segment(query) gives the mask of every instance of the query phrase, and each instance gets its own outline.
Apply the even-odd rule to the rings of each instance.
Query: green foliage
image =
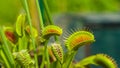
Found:
[[[17,19],[16,24],[16,33],[20,36],[24,35],[23,34],[22,32],[24,28],[24,26],[23,26],[25,22],[25,14],[20,14]]]
[[[57,13],[55,12],[59,13],[63,12],[61,13],[69,12],[67,13],[71,12],[75,12],[80,13],[80,12],[84,13],[88,12],[86,13],[95,12],[119,12],[120,10],[119,6],[120,2],[119,0],[56,0],[58,1],[54,0],[47,0],[48,4],[49,7],[51,12],[53,13]]]
[[[51,12],[54,13],[59,13],[74,12],[78,12],[76,13],[85,12],[119,12],[120,10],[119,6],[120,2],[119,0],[56,0],[58,1],[54,0],[47,0],[48,6],[49,7]],[[25,1],[23,0],[0,0],[0,22],[1,22],[0,24],[4,24],[9,25],[7,24],[11,25],[11,23],[15,23],[17,17],[19,13],[23,12],[23,10],[24,12],[23,7],[25,8],[25,6],[23,2]]]
[[[101,66],[105,68],[117,68],[118,67],[115,61],[109,56],[105,54],[95,54],[97,55],[90,56],[82,60],[76,64],[75,65],[76,68],[80,68],[88,65],[93,64],[97,66]]]
[[[14,67],[15,63],[13,58],[12,55],[11,51],[8,45],[7,40],[6,38],[2,27],[0,27],[0,35],[3,41],[1,42],[3,42],[1,46],[3,52],[7,60],[10,64],[10,67]],[[8,63],[7,65],[9,65]],[[4,58],[4,57],[3,56],[3,58]]]
[[[13,22],[15,18],[16,20],[15,27],[8,27],[11,28],[7,30],[7,34],[5,29],[9,28],[5,26],[4,27],[0,26],[0,54],[1,52],[0,59],[0,63],[2,67],[9,68],[50,68],[85,68],[89,67],[89,64],[99,65],[104,67],[107,68],[117,68],[115,61],[108,56],[103,54],[99,54],[91,56],[75,64],[73,63],[74,57],[80,46],[84,46],[88,44],[92,44],[95,40],[94,36],[91,32],[82,30],[81,31],[77,31],[72,34],[67,38],[65,43],[61,42],[66,46],[67,46],[67,50],[68,51],[64,52],[59,40],[59,37],[62,33],[62,28],[58,27],[60,26],[55,26],[51,19],[49,9],[48,9],[46,1],[44,0],[44,6],[47,17],[48,18],[50,23],[48,24],[44,22],[45,23],[43,24],[42,14],[40,10],[42,10],[41,9],[38,4],[38,0],[34,0],[37,4],[36,12],[38,12],[39,16],[38,18],[40,22],[39,23],[41,28],[42,28],[39,32],[41,32],[41,34],[39,34],[35,27],[34,29],[33,22],[35,22],[31,20],[32,16],[30,13],[30,6],[27,4],[29,3],[28,0],[21,0],[22,4],[24,7],[24,15],[23,13],[19,13],[20,11],[21,6],[16,6],[19,8],[13,11],[15,12],[10,12],[7,14],[5,14],[6,17],[8,15],[8,19],[3,17],[1,19],[5,20],[6,21]],[[56,44],[52,44],[52,46],[47,46],[49,45],[48,43],[50,40],[51,36],[54,36],[54,43],[58,43]],[[10,1],[10,4],[15,5],[20,5],[18,4],[13,4],[19,2],[16,0],[13,2],[8,0],[8,4]],[[89,5],[85,2],[90,2],[90,0],[89,1],[85,0],[83,4],[85,4],[87,8]],[[19,16],[17,18],[17,19],[14,17],[9,17],[11,14]],[[5,8],[5,12],[6,11],[9,9]],[[58,59],[52,61],[51,59]],[[0,17],[4,15],[0,14],[1,15]],[[72,1],[68,1],[71,2],[72,5]],[[77,1],[73,1],[76,2],[77,4]],[[75,10],[77,9],[75,8],[74,8]],[[44,24],[45,24],[47,25],[45,26]],[[38,59],[43,59],[41,60]],[[83,8],[82,10],[84,10]],[[3,12],[2,10],[1,12]],[[14,40],[15,42],[14,44]],[[4,4],[4,1],[3,2]]]
[[[26,51],[28,50],[20,50],[22,51],[13,53],[14,58],[21,66],[25,67],[29,66],[27,67],[32,66],[31,68],[33,67],[34,63],[31,58],[28,52]]]

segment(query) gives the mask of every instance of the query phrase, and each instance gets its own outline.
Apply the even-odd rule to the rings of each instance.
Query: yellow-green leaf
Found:
[[[25,14],[20,14],[17,19],[16,24],[16,33],[20,36],[22,36],[22,34],[24,27],[25,18]]]

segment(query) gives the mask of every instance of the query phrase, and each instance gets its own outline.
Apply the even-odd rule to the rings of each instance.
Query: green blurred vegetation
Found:
[[[79,13],[94,12],[119,12],[120,10],[120,0],[47,0],[48,5],[50,10],[52,14],[55,13],[72,13],[70,12],[75,13]],[[22,6],[20,1],[22,0],[0,0],[0,24],[5,24],[14,23],[16,20],[16,18],[21,11],[22,10]]]
[[[120,10],[120,0],[47,0],[48,2],[49,7],[51,12],[54,13],[59,12],[57,13],[61,12],[59,13],[64,12],[62,13],[67,12],[80,12],[78,13],[83,12],[83,13],[86,12],[119,12]]]
[[[3,24],[9,25],[7,24],[11,23],[13,23],[17,20],[16,19],[22,8],[22,4],[21,6],[20,0],[0,0],[0,25]]]

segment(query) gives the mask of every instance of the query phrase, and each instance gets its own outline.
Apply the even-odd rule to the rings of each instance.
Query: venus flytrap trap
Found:
[[[38,31],[33,27],[32,26],[32,30],[34,34],[33,35],[34,38],[38,37]],[[30,27],[28,26],[26,26],[25,30],[26,32],[29,36],[29,38],[31,34],[30,33]]]
[[[16,33],[12,27],[4,27],[4,32],[7,39],[14,44],[16,44],[18,40],[17,34]]]
[[[62,28],[59,27],[54,25],[49,25],[45,27],[42,31],[42,33],[41,42],[45,42],[44,41],[49,39],[51,36],[58,36],[62,35]]]
[[[54,43],[54,45],[53,43],[51,47],[54,54],[60,63],[63,64],[63,50],[60,44]]]
[[[53,25],[49,25],[45,27],[42,31],[42,38],[46,41],[44,42],[45,48],[45,56],[44,57],[46,57],[46,60],[48,64],[48,66],[47,64],[48,68],[50,67],[49,62],[50,64],[49,58],[48,51],[47,47],[48,48],[47,46],[49,38],[52,36],[58,35],[58,36],[62,34],[62,29],[60,27]],[[43,60],[43,63],[41,64],[41,68],[44,66],[45,62],[45,58],[43,58],[42,62]]]
[[[91,64],[98,66],[102,66],[104,68],[118,68],[118,67],[115,61],[109,56],[105,54],[95,54],[97,55],[90,56],[82,60],[76,64],[75,65],[76,68],[79,68],[87,66]]]
[[[16,34],[17,32],[18,36],[22,36],[23,35],[24,25],[25,21],[26,17],[25,19],[26,15],[22,13],[23,14],[21,14],[17,17],[16,24]]]
[[[106,68],[118,68],[118,67],[114,59],[111,57],[105,54],[97,54],[94,60],[95,63]]]
[[[22,4],[23,4],[24,10],[26,12],[23,12],[19,14],[15,24],[15,27],[4,27],[0,26],[0,54],[1,52],[0,59],[0,63],[2,67],[3,68],[90,68],[90,66],[88,65],[92,64],[98,66],[102,66],[105,68],[117,68],[117,65],[115,61],[110,57],[105,54],[98,54],[90,56],[74,64],[72,62],[74,59],[74,55],[75,57],[76,53],[81,46],[89,45],[95,42],[95,38],[92,32],[85,30],[81,30],[73,32],[70,36],[67,37],[65,42],[64,45],[66,46],[67,50],[68,51],[64,53],[64,52],[59,40],[59,36],[61,36],[63,32],[62,30],[63,29],[58,26],[54,25],[51,16],[50,18],[50,13],[48,8],[46,0],[42,0],[43,4],[44,9],[45,7],[45,12],[49,21],[49,24],[46,24],[46,22],[43,22],[43,16],[44,16],[41,12],[41,8],[40,8],[38,0],[35,0],[35,4],[37,8],[37,11],[39,15],[38,17],[40,26],[40,31],[37,30],[35,26],[33,26],[34,21],[30,12],[33,12],[30,10],[29,1],[30,0],[21,0]],[[54,43],[51,44],[51,46],[47,46],[49,45],[48,43],[50,39],[53,35],[54,37]],[[43,60],[38,60],[41,59]],[[52,58],[52,62],[51,60]],[[41,33],[38,33],[39,32]],[[40,57],[41,56],[43,57]]]
[[[10,49],[9,48],[6,37],[5,36],[3,29],[3,27],[0,27],[0,35],[2,43],[0,44],[2,44],[1,49],[2,47],[2,51],[4,54],[3,53],[4,56],[3,58],[6,62],[6,67],[10,68],[13,67],[14,68],[15,67],[15,63]],[[8,64],[7,62],[8,60]],[[3,41],[2,42],[2,40],[3,40]]]
[[[48,52],[50,57],[50,61],[51,63],[57,61],[57,60],[52,50],[51,46],[48,46]]]
[[[14,52],[13,54],[14,58],[17,62],[17,63],[21,65],[21,67],[34,68],[34,62],[31,58],[28,52],[26,51],[28,50],[22,50],[19,52]]]
[[[77,31],[75,32],[68,37],[65,42],[66,45],[68,49],[69,50],[67,54],[68,56],[66,57],[71,56],[68,58],[66,58],[64,65],[65,68],[70,68],[69,67],[79,47],[83,46],[84,45],[90,44],[95,41],[94,38],[94,36],[91,32],[87,31]],[[66,66],[67,67],[65,67],[65,66]]]
[[[62,29],[60,27],[53,25],[49,25],[47,26],[42,30],[43,38],[49,38],[51,36],[58,35],[59,37],[62,33]]]
[[[70,50],[75,50],[79,48],[81,46],[89,44],[95,41],[94,39],[94,35],[90,32],[86,31],[78,31],[74,33],[67,38],[65,43],[66,43],[67,48]]]

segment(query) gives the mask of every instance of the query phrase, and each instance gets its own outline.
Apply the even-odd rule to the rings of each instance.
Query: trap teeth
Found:
[[[113,58],[105,54],[97,54],[94,60],[97,64],[102,66],[106,68],[118,68],[117,64],[116,63]]]
[[[60,36],[62,33],[62,29],[60,27],[53,25],[49,25],[47,26],[43,29],[42,34],[44,38],[49,38],[51,36],[56,35]]]
[[[71,50],[75,49],[75,50],[79,48],[80,46],[89,44],[95,41],[94,39],[94,35],[90,32],[86,31],[78,31],[76,32],[71,35],[66,39],[65,43],[69,50]]]
[[[34,63],[34,62],[31,58],[28,52],[26,51],[28,50],[22,50],[19,52],[14,52],[13,55],[16,61],[17,62],[21,64],[19,65],[26,66],[33,65]]]
[[[55,43],[51,45],[53,46],[51,47],[54,54],[58,60],[59,61],[61,62],[59,63],[63,63],[63,50],[60,44]]]

